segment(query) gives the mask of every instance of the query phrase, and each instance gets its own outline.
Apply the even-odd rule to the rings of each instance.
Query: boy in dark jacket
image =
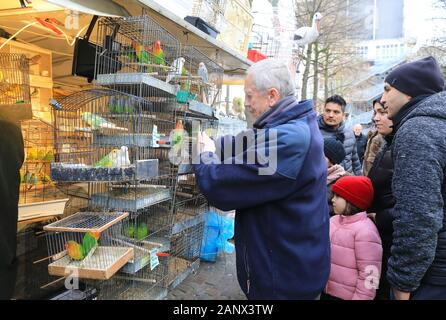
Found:
[[[217,141],[217,147],[205,134],[201,136],[201,163],[195,165],[195,173],[200,189],[212,205],[223,210],[236,209],[235,226],[235,238],[237,273],[240,286],[249,299],[318,299],[328,279],[330,265],[329,244],[329,218],[326,197],[326,185],[327,169],[323,151],[323,140],[318,128],[312,101],[297,102],[293,95],[294,87],[290,73],[285,63],[268,59],[257,63],[249,69],[245,84],[246,106],[256,120],[253,130],[248,130],[240,135]],[[227,152],[230,156],[226,158],[217,151],[241,142],[248,136],[247,143],[237,152]],[[261,172],[272,164],[276,159],[276,165],[268,172]],[[270,162],[265,162],[265,154],[269,154]],[[254,153],[256,161],[248,161]]]

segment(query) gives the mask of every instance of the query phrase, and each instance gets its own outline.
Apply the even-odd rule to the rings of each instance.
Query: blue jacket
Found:
[[[321,293],[328,279],[330,266],[329,219],[326,197],[326,165],[323,152],[323,140],[318,128],[312,101],[297,102],[293,95],[283,99],[256,122],[254,130],[249,130],[243,134],[255,133],[257,141],[257,150],[270,145],[270,154],[277,153],[277,169],[273,175],[259,175],[259,169],[266,166],[261,155],[255,164],[247,164],[248,152],[256,148],[252,140],[247,143],[243,150],[231,158],[224,159],[226,164],[220,163],[224,158],[212,153],[201,155],[201,164],[195,164],[195,172],[200,189],[211,204],[222,210],[236,210],[235,225],[235,238],[237,273],[240,286],[249,299],[314,299]],[[264,134],[271,138],[262,144],[260,136]],[[224,148],[224,138],[217,145]],[[272,137],[275,129],[277,134],[277,139]],[[233,164],[242,160],[244,164]],[[229,142],[235,142],[234,136]],[[204,155],[209,156],[204,160]]]

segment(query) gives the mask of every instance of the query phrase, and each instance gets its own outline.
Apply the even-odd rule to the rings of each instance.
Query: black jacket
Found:
[[[11,299],[13,292],[15,283],[16,271],[16,249],[18,208],[20,177],[19,171],[24,161],[24,151],[23,140],[21,131],[16,125],[0,120],[0,203],[1,207],[0,212],[0,299]]]
[[[367,143],[367,137],[363,134],[361,133],[359,137],[357,136],[355,136],[356,141],[356,145],[357,153],[359,160],[362,165],[363,161],[365,150]]]
[[[389,136],[385,138],[386,143],[378,153],[368,175],[372,182],[374,190],[374,197],[373,202],[368,212],[376,214],[375,219],[376,225],[382,241],[383,251],[383,255],[380,284],[377,293],[376,299],[381,300],[385,300],[389,299],[390,291],[390,286],[386,278],[387,268],[387,263],[391,253],[391,248],[393,236],[393,208],[395,204],[395,200],[392,193],[393,163],[391,151],[391,143],[394,136]]]

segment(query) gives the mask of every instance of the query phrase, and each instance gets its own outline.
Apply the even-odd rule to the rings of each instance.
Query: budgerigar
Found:
[[[166,82],[169,83],[174,79],[182,74],[183,69],[185,61],[185,58],[181,57],[175,59],[172,65],[172,68],[175,70],[169,71],[169,72],[166,79]]]
[[[128,129],[126,128],[118,127],[113,123],[110,122],[103,118],[98,115],[94,114],[90,112],[83,112],[81,115],[82,120],[83,120],[89,124],[93,130],[104,129],[112,129],[124,131],[128,131]]]
[[[158,39],[153,45],[152,53],[153,57],[153,63],[159,65],[165,65],[165,56],[163,51],[161,47],[161,43]]]
[[[118,152],[117,156],[115,160],[113,160],[113,167],[125,167],[130,166],[129,154],[128,147],[126,146],[122,146]]]
[[[120,150],[118,149],[113,149],[112,151],[100,160],[94,164],[94,167],[102,167],[109,168],[114,167],[115,162],[116,163]]]

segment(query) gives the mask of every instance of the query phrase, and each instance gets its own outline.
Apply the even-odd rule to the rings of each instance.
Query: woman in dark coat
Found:
[[[379,287],[376,297],[377,300],[385,300],[389,299],[390,290],[390,286],[386,279],[387,267],[387,262],[390,256],[390,251],[392,243],[393,226],[392,225],[392,213],[395,202],[391,189],[393,173],[393,164],[390,147],[393,139],[392,121],[387,118],[387,112],[380,103],[379,100],[374,100],[374,120],[377,131],[385,138],[385,144],[378,153],[372,167],[367,175],[371,179],[374,189],[374,199],[371,207],[368,211],[373,214],[379,232],[381,237],[383,248],[383,253],[382,270]]]
[[[11,299],[13,294],[17,270],[16,251],[18,208],[20,177],[19,171],[24,161],[24,149],[22,135],[20,128],[12,123],[0,120],[0,202],[1,206],[0,213],[0,300]]]

